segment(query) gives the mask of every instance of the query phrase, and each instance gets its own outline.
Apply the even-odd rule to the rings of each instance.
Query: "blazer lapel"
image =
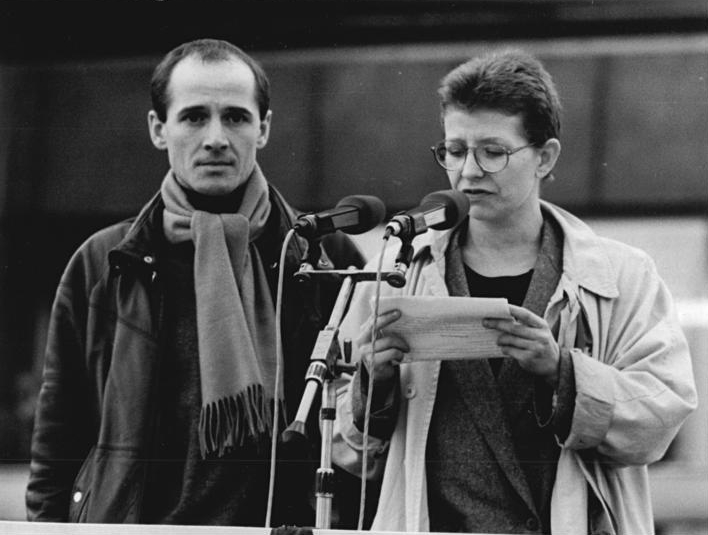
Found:
[[[506,405],[502,397],[502,392],[487,360],[449,361],[445,364],[452,370],[457,386],[472,419],[484,438],[510,483],[532,511],[537,510],[524,473],[520,466],[515,452],[511,430],[509,426],[510,421]],[[451,296],[469,296],[469,292],[463,266],[461,253],[457,236],[453,235],[446,255],[445,281]],[[525,387],[523,400],[531,390]],[[507,358],[501,370],[509,364]],[[509,401],[515,398],[508,397]]]
[[[522,306],[540,317],[544,318],[547,305],[560,280],[562,256],[562,232],[549,222],[545,221],[542,230],[541,248],[535,265],[533,274]],[[515,422],[523,411],[530,407],[534,389],[534,377],[522,369],[514,359],[505,359],[500,370],[498,380],[503,401],[510,422]]]

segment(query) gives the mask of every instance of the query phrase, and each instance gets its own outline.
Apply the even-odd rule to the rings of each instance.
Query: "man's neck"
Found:
[[[243,188],[241,187],[226,195],[213,196],[209,195],[205,195],[189,189],[183,188],[190,204],[197,210],[213,213],[234,213],[238,211],[241,205],[243,194]]]

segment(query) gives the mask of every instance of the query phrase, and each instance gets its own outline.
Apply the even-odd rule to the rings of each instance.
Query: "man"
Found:
[[[72,257],[59,285],[51,317],[43,383],[38,400],[27,497],[28,519],[52,521],[264,525],[267,510],[270,440],[284,426],[273,424],[275,403],[294,412],[301,397],[309,356],[319,329],[325,324],[338,289],[332,284],[296,285],[293,278],[308,244],[290,240],[283,265],[279,264],[283,241],[297,216],[273,186],[269,185],[256,161],[257,151],[266,145],[270,131],[269,82],[262,68],[240,49],[224,41],[206,39],[186,43],[169,52],[154,71],[151,88],[153,108],[147,116],[154,147],[166,151],[170,166],[159,191],[134,220],[116,224],[90,237]],[[295,480],[277,476],[272,525],[314,524],[306,496],[315,468],[308,464]],[[363,260],[355,246],[342,234],[323,237],[321,266],[360,266]],[[276,292],[279,270],[284,270],[282,328],[284,360],[280,383],[276,385]]]
[[[445,169],[452,188],[465,193],[470,201],[469,216],[453,230],[428,232],[408,273],[421,273],[399,291],[383,285],[381,293],[507,298],[513,320],[485,319],[483,325],[498,332],[498,346],[507,358],[399,363],[410,347],[389,328],[402,317],[398,310],[374,318],[369,304],[376,286],[359,285],[341,334],[355,339],[356,356],[365,363],[340,391],[335,461],[353,473],[362,473],[366,394],[371,393],[366,476],[383,481],[373,529],[397,531],[592,533],[644,534],[654,532],[646,465],[661,458],[687,415],[696,407],[696,392],[686,340],[679,327],[671,297],[647,254],[623,244],[596,236],[584,223],[562,209],[540,199],[540,186],[550,177],[560,153],[560,103],[551,77],[536,59],[524,53],[511,51],[475,58],[451,71],[439,88],[444,139],[432,148],[437,162]]]

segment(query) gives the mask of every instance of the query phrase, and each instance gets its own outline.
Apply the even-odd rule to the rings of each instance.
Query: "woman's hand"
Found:
[[[560,357],[559,347],[546,321],[530,311],[519,306],[509,305],[510,312],[515,321],[495,318],[485,318],[483,322],[484,327],[495,329],[501,332],[497,342],[503,354],[516,359],[520,366],[527,371],[543,378],[554,388],[557,386]]]
[[[400,310],[391,310],[378,316],[376,338],[372,344],[372,327],[374,316],[370,316],[360,329],[360,333],[356,340],[356,344],[361,358],[369,373],[373,375],[374,381],[384,381],[394,376],[394,367],[399,365],[405,354],[409,349],[407,343],[399,336],[392,333],[386,333],[384,329],[399,319],[401,315]],[[372,345],[375,351],[372,359]]]

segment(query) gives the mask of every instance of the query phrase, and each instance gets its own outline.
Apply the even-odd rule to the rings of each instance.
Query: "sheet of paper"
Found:
[[[510,314],[507,300],[502,298],[439,297],[425,296],[381,296],[379,303],[379,313],[394,309],[401,310],[401,318],[385,328],[385,332],[395,332],[407,341],[411,351],[404,357],[403,362],[413,362],[423,360],[447,360],[504,357],[496,343],[500,331],[486,328],[481,324],[484,317],[513,319]]]

